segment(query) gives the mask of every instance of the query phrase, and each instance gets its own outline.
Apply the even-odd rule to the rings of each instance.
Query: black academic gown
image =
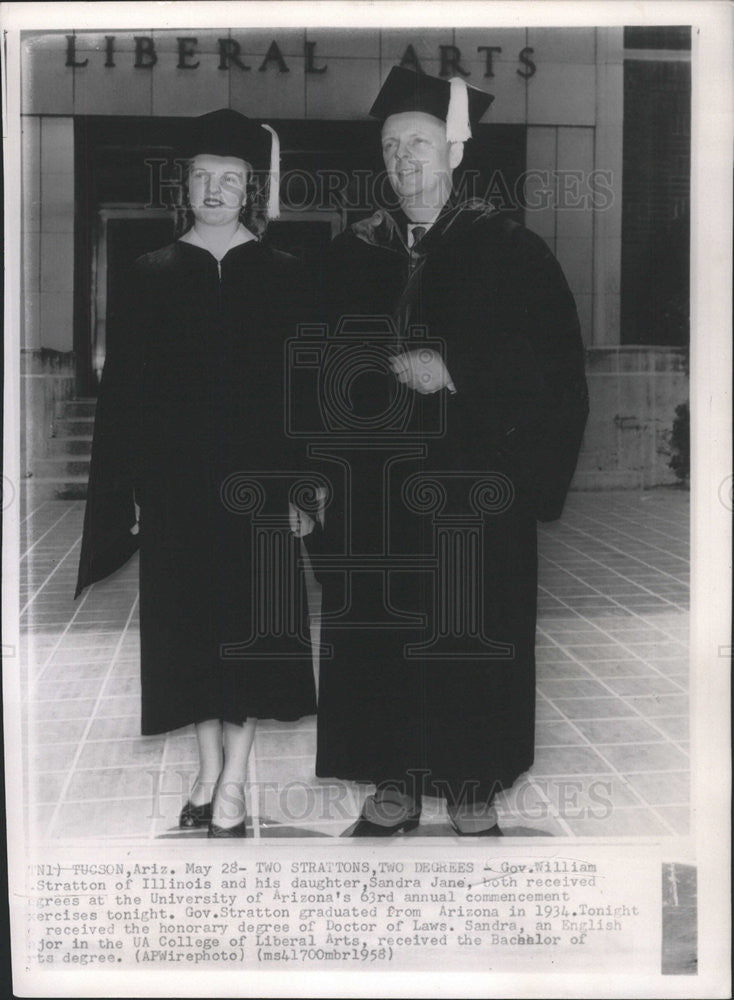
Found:
[[[326,512],[323,648],[320,683],[317,775],[379,782],[403,780],[408,771],[421,776],[416,787],[435,792],[467,782],[496,789],[508,786],[533,763],[535,706],[536,522],[559,518],[576,462],[588,410],[582,345],[574,302],[560,268],[544,242],[528,230],[481,205],[448,206],[411,256],[405,242],[405,217],[380,211],[334,240],[324,296],[330,300],[332,328],[339,314],[353,317],[346,325],[364,325],[365,356],[386,352],[365,319],[392,316],[401,342],[392,351],[428,346],[440,349],[457,390],[422,396],[398,386],[387,365],[366,363],[345,394],[359,427],[374,417],[374,446],[337,432],[332,439],[334,498]],[[345,575],[334,556],[350,551]],[[332,386],[325,400],[338,397]]]
[[[122,309],[114,321],[99,393],[77,591],[115,571],[140,547],[140,619],[143,734],[159,733],[211,718],[240,722],[251,717],[290,720],[315,712],[315,696],[302,589],[296,570],[299,546],[287,528],[288,499],[303,462],[296,446],[284,433],[284,347],[297,322],[302,281],[297,261],[254,240],[229,249],[219,266],[208,250],[180,241],[142,257],[133,266]],[[139,535],[130,534],[135,521],[134,500],[140,505]]]

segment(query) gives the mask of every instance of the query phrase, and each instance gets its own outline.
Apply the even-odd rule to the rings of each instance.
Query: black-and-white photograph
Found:
[[[697,873],[691,783],[691,685],[689,645],[691,430],[691,279],[692,52],[696,27],[689,22],[470,26],[394,25],[387,10],[378,26],[312,26],[308,19],[195,27],[173,7],[167,26],[86,27],[83,21],[20,30],[19,478],[4,476],[4,505],[19,518],[17,683],[20,697],[23,838],[41,853],[94,844],[95,860],[127,845],[126,896],[109,897],[105,923],[156,926],[149,890],[178,890],[173,878],[137,878],[130,858],[143,846],[210,865],[293,844],[304,859],[324,845],[406,859],[457,851],[496,861],[514,845],[594,881],[583,843],[629,845],[629,860],[658,843],[655,975],[697,976]],[[636,907],[616,906],[607,876],[597,913],[552,924],[551,895],[528,896],[538,920],[477,922],[468,944],[523,952],[633,927]],[[171,923],[135,945],[160,969],[198,927],[158,892]],[[39,959],[68,970],[81,940],[40,930]],[[316,947],[294,917],[290,938],[260,931],[256,952]],[[465,925],[443,898],[436,959]],[[352,944],[388,961],[402,938],[371,940],[365,923]],[[235,937],[216,892],[206,940]],[[444,892],[438,863],[415,889]],[[731,478],[716,479],[721,507],[731,509]],[[380,904],[376,877],[356,899]]]
[[[28,630],[35,825],[49,837],[108,836],[300,835],[356,835],[500,833],[684,834],[688,828],[688,441],[690,29],[587,28],[449,32],[221,31],[184,39],[174,30],[138,36],[73,32],[24,36],[25,405],[23,622]],[[321,591],[318,726],[305,586],[297,580],[301,535]]]

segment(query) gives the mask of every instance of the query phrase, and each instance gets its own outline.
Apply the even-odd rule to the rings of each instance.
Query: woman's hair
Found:
[[[245,202],[240,213],[240,222],[257,237],[261,236],[266,229],[269,221],[267,211],[269,178],[267,173],[260,175],[252,169],[251,164],[245,161],[247,172]],[[181,204],[176,206],[174,239],[177,239],[190,229],[194,221],[194,216],[189,202],[188,191],[189,175],[192,159],[186,161]]]

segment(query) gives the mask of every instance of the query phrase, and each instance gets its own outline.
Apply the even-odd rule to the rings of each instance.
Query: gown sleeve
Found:
[[[145,365],[142,348],[145,313],[144,272],[137,262],[128,274],[120,311],[110,321],[107,354],[98,392],[89,479],[77,583],[75,597],[79,596],[84,588],[118,570],[139,548],[138,536],[130,531],[135,526],[134,484],[142,459],[141,419],[142,381]]]
[[[544,242],[530,231],[519,228],[512,236],[509,254],[508,283],[505,299],[509,304],[501,318],[500,328],[492,337],[491,355],[484,365],[477,366],[466,387],[478,421],[486,424],[489,415],[491,424],[487,429],[502,468],[512,480],[517,493],[529,504],[538,520],[545,522],[559,518],[575,469],[588,413],[588,395],[584,369],[584,352],[574,300],[558,262]]]
[[[313,377],[304,377],[294,364],[292,351],[287,362],[291,367],[283,389],[287,394],[284,412],[285,431],[281,447],[285,466],[296,474],[287,481],[287,495],[284,500],[307,513],[314,521],[313,531],[305,539],[306,548],[312,553],[320,550],[322,526],[318,515],[320,502],[315,492],[316,484],[323,475],[319,463],[309,457],[310,439],[303,434],[304,428],[312,428],[318,424],[319,403],[317,386]],[[287,271],[287,286],[283,291],[285,306],[284,332],[293,347],[305,327],[316,327],[324,320],[320,308],[322,275],[319,261],[305,262],[292,258]]]

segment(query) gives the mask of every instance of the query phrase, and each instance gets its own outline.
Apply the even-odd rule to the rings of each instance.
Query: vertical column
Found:
[[[23,246],[23,263],[21,279],[22,303],[22,325],[21,348],[28,351],[37,350],[41,347],[41,336],[39,315],[40,303],[40,280],[41,170],[40,147],[41,121],[39,116],[26,115],[21,120],[22,166],[22,214],[21,219]]]
[[[249,536],[251,554],[248,586],[242,590],[251,594],[249,613],[247,608],[242,608],[242,622],[250,621],[250,634],[237,642],[223,644],[220,649],[222,660],[245,659],[302,659],[311,657],[311,646],[304,617],[304,595],[299,568],[298,545],[282,515],[262,513],[268,493],[276,476],[251,476],[246,473],[235,472],[226,477],[221,486],[220,497],[224,510],[243,519],[240,537],[244,540]]]
[[[594,157],[594,170],[608,172],[611,178],[612,195],[610,204],[597,208],[594,214],[593,346],[619,345],[621,339],[620,328],[621,247],[624,95],[623,78],[623,27],[597,28],[597,52],[596,123]]]
[[[480,544],[481,524],[473,523],[462,523],[458,525],[438,525],[437,532],[438,569],[437,577],[436,612],[437,632],[441,637],[452,636],[475,637],[479,635],[481,620],[479,567],[481,555]]]
[[[556,252],[556,229],[555,178],[557,166],[557,138],[558,128],[554,126],[529,126],[527,130],[525,199],[526,197],[525,225],[531,230],[544,239],[555,255]]]
[[[74,132],[73,117],[41,117],[40,125],[40,346],[61,352],[71,352],[73,348],[74,229]]]
[[[252,601],[251,634],[241,642],[222,645],[221,650],[222,660],[243,659],[275,659],[279,660],[311,658],[311,649],[304,613],[304,597],[296,544],[288,528],[267,523],[268,518],[263,518],[263,523],[254,522],[251,527],[252,551],[251,584]],[[244,621],[249,616],[243,614]]]
[[[495,641],[485,634],[484,605],[487,598],[485,587],[489,553],[486,516],[500,514],[511,506],[514,494],[508,479],[500,474],[488,474],[479,478],[472,474],[464,476],[468,502],[474,513],[441,515],[446,499],[446,487],[452,479],[456,485],[456,474],[437,472],[427,476],[421,473],[415,474],[406,482],[403,492],[408,505],[432,514],[433,523],[431,553],[435,556],[434,577],[427,640],[403,647],[406,659],[482,660],[507,658],[513,655],[512,645]]]
[[[563,268],[573,292],[580,321],[583,341],[586,346],[591,345],[593,328],[594,220],[593,198],[598,197],[592,177],[594,168],[594,128],[560,125],[557,130],[557,159],[556,163],[558,200],[556,208],[556,255]]]
[[[258,639],[269,637],[296,636],[300,632],[299,589],[299,579],[295,556],[296,550],[288,528],[271,528],[255,527],[255,572],[253,576],[255,599],[255,634]]]

